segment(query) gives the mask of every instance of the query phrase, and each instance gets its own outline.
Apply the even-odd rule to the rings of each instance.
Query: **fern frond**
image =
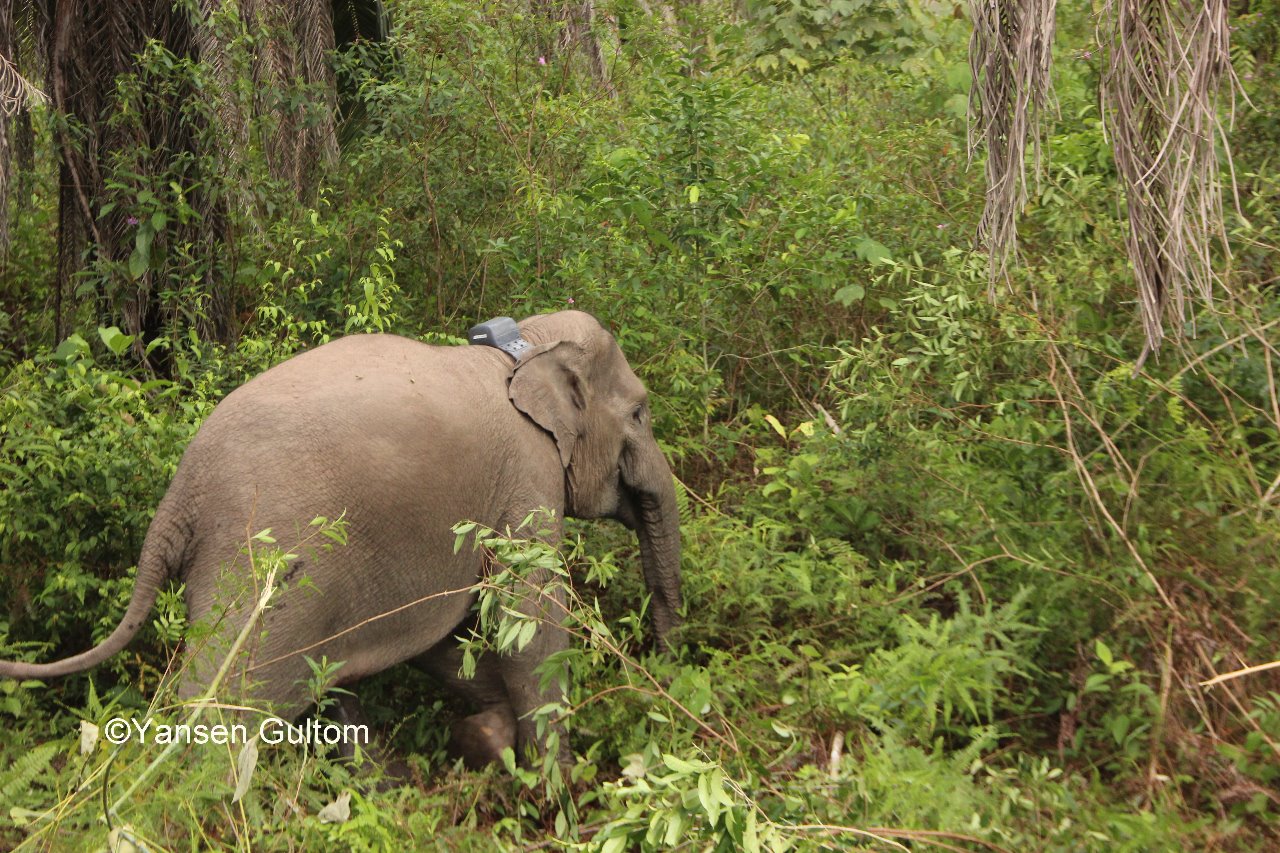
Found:
[[[682,526],[692,523],[693,519],[693,513],[690,498],[685,485],[681,482],[677,480],[675,486],[676,503],[678,513],[679,521]]]
[[[7,771],[0,772],[0,802],[12,803],[25,793],[38,778],[50,773],[53,758],[58,754],[61,746],[56,740],[36,746],[16,760]]]

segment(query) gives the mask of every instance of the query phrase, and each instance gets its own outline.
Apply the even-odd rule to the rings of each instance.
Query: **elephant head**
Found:
[[[669,648],[668,634],[678,626],[680,601],[680,539],[678,510],[671,471],[652,433],[647,391],[629,366],[613,336],[588,314],[571,311],[531,318],[521,323],[522,334],[534,345],[514,367],[509,384],[509,396],[514,405],[553,437],[565,477],[567,515],[583,518],[613,517],[637,532],[659,648]]]

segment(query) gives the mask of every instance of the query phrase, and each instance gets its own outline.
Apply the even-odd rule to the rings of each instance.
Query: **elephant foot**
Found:
[[[414,772],[412,767],[404,760],[396,758],[380,762],[383,774],[376,786],[376,790],[382,794],[396,789],[420,785],[422,780]]]
[[[452,728],[449,752],[453,758],[461,758],[469,769],[480,769],[491,763],[501,762],[502,749],[515,746],[517,725],[512,709],[499,707],[486,710],[457,721]]]

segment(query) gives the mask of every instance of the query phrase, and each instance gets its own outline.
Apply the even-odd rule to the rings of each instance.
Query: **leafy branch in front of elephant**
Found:
[[[219,706],[216,699],[217,692],[278,589],[276,579],[291,561],[297,559],[302,548],[318,536],[330,540],[320,546],[327,551],[335,544],[347,544],[344,518],[332,520],[322,517],[317,517],[310,522],[313,532],[288,551],[278,548],[270,530],[264,530],[247,538],[246,549],[256,586],[261,576],[261,589],[255,589],[256,601],[248,618],[235,638],[202,696],[190,705],[192,710],[184,724],[189,728],[194,727],[206,709]],[[111,805],[106,815],[109,822],[161,765],[167,761],[180,745],[176,740],[167,746],[133,781],[127,790]],[[255,554],[254,541],[273,546]]]
[[[480,641],[480,646],[470,642],[464,649],[463,674],[469,678],[475,674],[475,652],[488,647],[499,653],[522,652],[533,638],[540,620],[537,615],[523,611],[522,605],[531,598],[540,599],[538,610],[550,620],[546,607],[553,599],[557,588],[569,589],[566,559],[553,544],[554,514],[551,510],[536,510],[525,517],[514,531],[508,530],[505,536],[475,522],[464,522],[454,526],[456,554],[470,534],[475,533],[473,548],[485,550],[485,575],[475,589],[479,595],[476,606],[477,622],[472,639]],[[515,539],[513,533],[527,530],[529,539]],[[581,547],[575,540],[575,552]]]
[[[331,661],[323,654],[319,661],[307,656],[303,657],[312,675],[307,680],[308,694],[317,712],[322,712],[337,703],[337,695],[354,695],[351,691],[336,686],[339,671],[347,661]]]
[[[333,519],[318,515],[308,523],[305,529],[300,526],[295,530],[295,543],[287,549],[279,548],[272,529],[268,528],[247,536],[245,546],[240,552],[248,561],[250,569],[247,579],[253,583],[251,588],[227,590],[226,600],[231,601],[247,596],[258,600],[269,579],[279,591],[287,591],[292,585],[301,588],[314,587],[307,574],[295,579],[286,566],[304,557],[313,559],[317,554],[331,552],[335,546],[346,546],[348,542],[346,512]],[[191,626],[187,642],[199,653],[198,643],[207,641],[216,634],[214,627],[226,614],[224,609],[223,614]],[[326,673],[313,664],[309,688],[316,700]],[[267,661],[252,660],[243,670],[244,677],[280,659],[274,658]],[[305,654],[322,644],[316,643],[290,652],[288,656]],[[269,547],[255,552],[255,542]],[[331,677],[334,667],[330,666],[327,674]],[[249,646],[249,654],[253,655],[253,646]],[[181,677],[182,669],[174,677]]]
[[[547,687],[552,679],[563,679],[567,663],[587,653],[596,667],[607,659],[617,660],[628,677],[626,684],[613,686],[575,703],[550,703],[537,710],[541,728],[546,722],[563,723],[587,705],[609,694],[626,690],[665,703],[710,738],[729,747],[735,754],[740,752],[733,730],[722,716],[722,733],[670,693],[663,681],[636,659],[606,622],[597,603],[588,603],[572,588],[569,566],[583,557],[583,544],[576,536],[568,541],[566,548],[557,547],[547,532],[555,518],[545,509],[527,515],[515,531],[528,533],[528,538],[516,538],[511,530],[504,535],[476,522],[467,521],[454,526],[456,551],[472,536],[474,547],[486,550],[486,576],[475,586],[477,623],[463,646],[463,676],[470,678],[475,674],[477,656],[485,651],[506,654],[521,652],[542,623],[572,635],[580,645],[550,656],[542,666],[542,687]],[[533,597],[541,600],[540,612],[534,615],[520,605]],[[608,575],[611,571],[596,565],[590,574]],[[563,602],[551,593],[563,589]],[[640,683],[630,676],[639,675]]]

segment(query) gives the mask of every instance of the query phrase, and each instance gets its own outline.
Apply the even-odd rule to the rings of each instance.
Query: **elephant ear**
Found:
[[[516,407],[554,437],[563,467],[568,468],[577,441],[581,435],[587,403],[585,372],[586,352],[579,344],[563,340],[534,347],[514,366],[509,385],[509,398]]]

